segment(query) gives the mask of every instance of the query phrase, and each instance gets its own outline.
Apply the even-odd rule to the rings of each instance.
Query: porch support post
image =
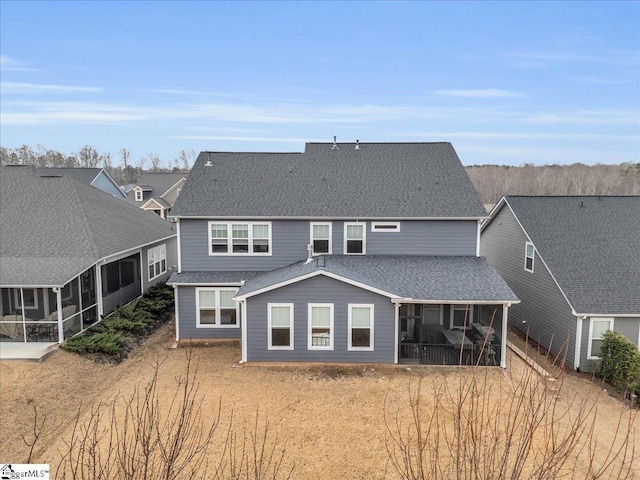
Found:
[[[58,343],[62,344],[64,341],[64,325],[62,315],[62,297],[61,288],[56,288],[53,290],[56,295],[57,310],[58,326]]]
[[[95,265],[96,271],[96,281],[95,283],[96,297],[98,305],[98,320],[102,318],[104,310],[103,307],[103,300],[102,279],[102,275],[101,270],[102,262],[100,262]]]
[[[399,347],[399,310],[400,304],[396,302],[394,305],[395,318],[394,323],[394,364],[397,364],[399,360],[399,351],[398,353]]]
[[[511,304],[507,303],[503,304],[502,325],[501,351],[501,359],[500,364],[502,368],[506,368],[507,335],[508,315],[508,309]]]

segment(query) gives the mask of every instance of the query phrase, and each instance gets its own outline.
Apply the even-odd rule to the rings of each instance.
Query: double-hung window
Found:
[[[334,304],[308,304],[308,319],[309,323],[308,328],[309,335],[308,342],[308,348],[311,350],[333,350],[334,314]]]
[[[455,304],[451,306],[450,323],[450,327],[453,329],[462,329],[469,328],[472,322],[473,312],[473,306],[466,304]]]
[[[587,355],[589,359],[596,359],[600,358],[600,355],[604,332],[613,331],[614,325],[614,318],[591,318],[589,332],[589,342]]]
[[[294,305],[291,303],[268,303],[268,350],[293,350],[294,346],[293,339],[293,319]]]
[[[525,270],[534,273],[534,264],[535,248],[532,243],[527,241],[525,247],[525,261],[524,268]]]
[[[366,254],[366,223],[352,223],[346,222],[344,225],[344,254]]]
[[[257,223],[231,223],[209,222],[209,235],[210,255],[271,255],[271,222]]]
[[[311,223],[310,225],[310,234],[311,238],[312,252],[314,255],[323,254],[332,254],[332,223]]]
[[[348,350],[357,351],[357,350],[366,351],[372,351],[374,344],[374,304],[348,304]]]
[[[202,328],[212,328],[216,327],[225,328],[236,328],[239,326],[238,319],[238,310],[237,303],[233,298],[238,289],[232,288],[206,288],[196,288],[196,311],[197,319],[196,326]]]
[[[166,255],[166,244],[162,244],[152,248],[148,250],[147,254],[148,260],[148,272],[149,280],[152,280],[159,276],[167,272]]]

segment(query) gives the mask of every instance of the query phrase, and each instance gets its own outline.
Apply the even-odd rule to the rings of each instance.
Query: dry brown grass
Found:
[[[221,408],[221,429],[226,428],[232,412],[234,429],[238,432],[253,430],[257,410],[262,420],[268,419],[270,431],[286,449],[285,467],[295,466],[294,479],[342,478],[355,479],[396,478],[396,473],[390,470],[385,443],[384,405],[402,414],[409,414],[408,385],[410,379],[420,376],[424,385],[459,384],[459,372],[455,368],[372,366],[275,366],[239,365],[240,349],[237,343],[201,345],[194,349],[194,359],[198,364],[199,394],[203,396],[203,409],[214,419]],[[136,386],[152,378],[155,360],[163,359],[158,379],[159,392],[173,393],[176,377],[184,371],[185,357],[183,348],[171,349],[172,335],[171,325],[165,325],[120,365],[100,365],[71,353],[58,351],[42,363],[11,361],[0,362],[0,416],[4,430],[0,446],[0,462],[20,463],[26,460],[29,450],[21,435],[29,438],[33,423],[31,405],[36,404],[41,414],[47,413],[48,426],[62,425],[54,434],[41,439],[34,450],[32,462],[57,465],[64,447],[63,439],[68,439],[79,406],[85,418],[96,403],[110,401],[117,395],[130,395]],[[595,441],[603,448],[610,446],[615,438],[616,419],[628,412],[627,406],[606,395],[599,395]],[[570,409],[580,405],[576,400],[594,398],[601,393],[601,388],[569,375],[565,380],[560,396],[560,405]],[[498,385],[506,379],[500,369],[491,369],[486,376],[487,382]],[[510,355],[507,373],[513,375],[528,367]],[[208,452],[213,456],[223,447],[224,438],[215,437]],[[429,409],[429,390],[424,388],[422,406]],[[636,451],[640,451],[639,439],[633,438]]]

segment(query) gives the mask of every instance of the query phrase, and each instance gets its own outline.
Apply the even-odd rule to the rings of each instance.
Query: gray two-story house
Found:
[[[487,215],[451,143],[354,143],[308,143],[303,153],[241,153],[201,152],[170,214],[179,231],[179,265],[169,282],[176,290],[176,340],[241,338],[243,362],[341,362],[505,365],[507,308],[519,300],[485,258],[479,256],[480,221]]]
[[[523,331],[544,348],[563,358],[576,369],[589,370],[597,367],[604,332],[612,330],[621,333],[640,348],[640,196],[505,196],[493,209],[481,232],[481,254],[486,255],[522,301],[512,309],[509,319],[515,327]]]

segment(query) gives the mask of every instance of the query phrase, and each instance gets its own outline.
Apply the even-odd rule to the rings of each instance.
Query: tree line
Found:
[[[116,161],[110,152],[99,152],[95,146],[85,145],[77,152],[66,154],[46,148],[39,144],[34,147],[23,145],[21,147],[11,148],[0,147],[0,165],[29,165],[37,167],[72,168],[104,168],[119,185],[135,184],[143,171],[152,172],[177,172],[184,173],[188,172],[196,158],[196,152],[192,150],[182,150],[175,159],[168,160],[155,153],[150,153],[141,157],[135,163],[131,157],[131,152],[125,148],[121,148],[118,152]]]
[[[568,165],[546,165],[538,166],[528,163],[520,166],[478,165],[466,167],[467,172],[485,204],[494,204],[505,194],[535,195],[640,195],[640,163],[625,163],[613,165],[598,164],[590,166],[580,163]],[[154,153],[150,153],[139,158],[136,162],[132,161],[130,151],[125,148],[119,149],[116,161],[111,153],[98,151],[94,146],[85,145],[77,153],[65,154],[38,145],[34,148],[25,145],[15,148],[0,147],[0,164],[20,164],[41,167],[103,167],[115,181],[122,185],[135,183],[143,171],[154,172],[188,172],[198,154],[193,150],[183,150],[173,160],[167,160]]]

